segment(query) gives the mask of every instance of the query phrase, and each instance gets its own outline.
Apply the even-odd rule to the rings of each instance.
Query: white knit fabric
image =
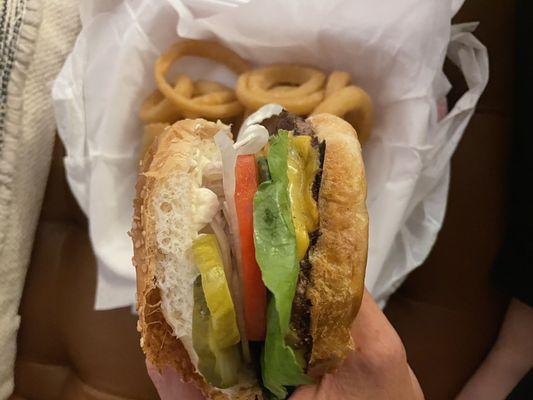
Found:
[[[33,0],[19,1],[3,0],[6,9],[17,9],[16,18],[21,18],[19,36],[16,40],[14,58],[7,89],[5,124],[2,134],[4,144],[0,154],[0,345],[0,399],[8,398],[13,389],[13,370],[16,351],[16,337],[20,319],[18,309],[28,263],[49,169],[55,132],[55,125],[50,94],[52,82],[72,47],[79,28],[78,3],[74,0]],[[22,8],[16,3],[25,3]],[[3,63],[2,68],[7,68]]]

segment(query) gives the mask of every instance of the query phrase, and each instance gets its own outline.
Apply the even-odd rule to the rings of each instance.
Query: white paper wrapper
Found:
[[[463,0],[361,0],[347,1],[291,0],[250,1],[240,0],[151,0],[109,1],[85,0],[81,9],[83,29],[71,54],[54,84],[53,93],[58,129],[67,151],[65,161],[68,183],[89,220],[90,236],[98,264],[97,309],[105,309],[131,305],[134,301],[135,275],[131,262],[132,246],[127,233],[131,225],[132,202],[142,127],[137,116],[141,101],[154,89],[153,64],[159,54],[180,37],[216,39],[258,65],[279,62],[295,62],[313,65],[328,71],[338,69],[350,71],[354,82],[370,93],[375,109],[375,126],[364,152],[368,183],[368,204],[370,215],[370,235],[366,285],[382,306],[410,271],[423,262],[435,240],[444,216],[449,178],[449,161],[488,79],[487,49],[472,36],[473,25],[450,26],[451,19]],[[463,71],[469,89],[447,115],[438,122],[438,104],[451,87],[441,69],[446,53]],[[203,60],[191,59],[180,62],[178,69],[198,78],[211,78],[233,85],[235,78],[224,68]]]

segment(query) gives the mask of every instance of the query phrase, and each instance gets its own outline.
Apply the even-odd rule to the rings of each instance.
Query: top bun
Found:
[[[336,369],[354,347],[350,332],[351,325],[359,309],[363,293],[368,243],[368,215],[365,201],[367,189],[361,149],[356,132],[352,126],[341,118],[328,114],[320,114],[307,118],[319,140],[326,140],[325,156],[318,201],[319,213],[319,239],[310,252],[311,272],[310,285],[307,290],[307,296],[311,303],[311,332],[313,343],[310,360],[310,373],[314,376],[321,376]]]

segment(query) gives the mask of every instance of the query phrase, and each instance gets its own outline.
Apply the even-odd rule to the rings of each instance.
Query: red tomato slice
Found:
[[[265,340],[266,322],[266,288],[263,282],[260,269],[256,261],[253,234],[253,198],[258,188],[257,165],[254,155],[242,155],[237,157],[235,172],[236,177],[235,202],[239,226],[242,261],[243,294],[244,306],[244,315],[247,339],[253,341]]]

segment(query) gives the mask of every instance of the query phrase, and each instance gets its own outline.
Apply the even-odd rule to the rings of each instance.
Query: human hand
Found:
[[[193,385],[189,383],[184,383],[177,371],[169,367],[165,367],[160,371],[148,362],[146,364],[148,373],[162,400],[173,400],[177,399],[198,400],[204,400],[204,398],[199,390]]]
[[[423,394],[416,377],[408,365],[405,350],[399,337],[392,326],[377,305],[370,294],[365,290],[361,307],[352,327],[352,334],[355,344],[355,351],[350,354],[340,368],[334,373],[325,375],[319,384],[302,386],[291,396],[289,400],[319,400],[334,399],[345,400],[392,399],[399,400],[406,399],[413,400],[424,399]],[[202,396],[196,388],[189,384],[183,383],[177,373],[170,369],[163,370],[161,375],[153,367],[149,368],[149,373],[159,393],[161,399],[166,400],[181,398],[196,400],[203,400]]]
[[[325,375],[318,385],[310,385],[301,387],[291,396],[290,400],[317,400],[336,399],[347,400],[390,399],[401,400],[406,399],[413,400],[424,399],[423,394],[417,379],[408,364],[404,347],[397,333],[373,299],[369,292],[365,289],[360,310],[352,326],[351,332],[355,343],[355,351],[351,352],[341,367],[334,373]]]

